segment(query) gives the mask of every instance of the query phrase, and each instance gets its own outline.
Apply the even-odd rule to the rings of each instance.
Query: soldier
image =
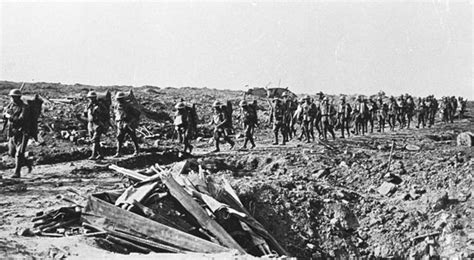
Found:
[[[397,112],[399,109],[394,97],[392,96],[391,95],[390,100],[388,107],[388,123],[390,127],[390,129],[392,132],[395,128],[397,113]]]
[[[279,141],[278,140],[278,135],[280,131],[282,135],[282,145],[286,145],[285,137],[286,135],[284,123],[285,109],[284,105],[283,104],[279,98],[275,97],[272,102],[275,104],[273,106],[272,104],[270,119],[270,123],[273,123],[273,129],[275,141],[274,141],[273,145],[278,145]]]
[[[417,124],[416,128],[419,128],[421,123],[421,125],[424,129],[426,125],[425,120],[426,108],[425,99],[420,97],[419,97],[415,107],[415,110],[417,114]]]
[[[407,122],[407,129],[411,128],[410,127],[411,122],[414,114],[415,106],[414,102],[411,96],[407,96],[406,99],[405,107],[405,111]]]
[[[29,138],[28,129],[25,129],[25,116],[27,108],[25,103],[21,99],[22,94],[20,89],[14,89],[9,92],[9,94],[11,101],[4,110],[3,117],[6,121],[9,155],[15,158],[15,171],[11,178],[21,178],[21,170],[22,166],[27,166],[29,173],[32,169],[32,162],[25,157],[26,148]]]
[[[254,138],[253,137],[254,129],[257,123],[257,116],[256,111],[253,106],[249,105],[248,104],[246,100],[242,100],[239,104],[241,108],[241,116],[244,130],[245,134],[245,140],[242,148],[246,150],[248,141],[250,141],[251,145],[252,145],[251,149],[255,148]]]
[[[138,139],[136,135],[136,129],[138,125],[141,112],[135,108],[126,100],[126,96],[124,92],[117,92],[115,98],[117,102],[114,107],[114,112],[115,120],[117,128],[117,148],[116,153],[113,157],[117,158],[122,156],[122,148],[125,137],[127,135],[129,136],[134,144],[135,151],[133,156],[137,156],[139,153],[139,148]]]
[[[328,131],[332,134],[333,140],[335,140],[335,134],[333,129],[332,118],[336,113],[333,106],[329,103],[328,97],[324,97],[320,108],[321,110],[321,119],[322,131],[324,140],[327,140],[327,133]]]
[[[376,101],[374,99],[370,98],[369,100],[368,107],[368,121],[370,125],[371,129],[370,132],[373,133],[374,123],[375,120],[377,120],[377,111],[378,109]]]
[[[229,124],[230,120],[227,115],[226,111],[223,109],[223,105],[218,101],[215,101],[213,104],[214,111],[213,116],[211,123],[211,126],[213,123],[214,127],[214,131],[215,149],[213,152],[218,152],[220,151],[219,144],[221,135],[222,136],[224,140],[230,144],[230,149],[234,148],[235,143],[229,136],[230,127]]]
[[[439,114],[442,121],[442,122],[447,123],[450,121],[451,109],[450,102],[448,97],[443,97],[439,108],[440,114]]]
[[[386,117],[387,119],[388,110],[388,106],[387,104],[383,102],[383,98],[380,96],[378,97],[377,114],[377,118],[379,126],[378,132],[384,132]]]
[[[101,136],[106,132],[109,123],[107,114],[108,110],[102,103],[98,101],[97,94],[95,91],[90,91],[87,95],[88,100],[89,98],[89,103],[84,113],[87,118],[88,124],[88,130],[90,138],[92,142],[92,153],[89,159],[92,160],[98,160],[103,159],[100,143]]]
[[[457,104],[458,118],[461,119],[463,118],[466,107],[466,100],[463,100],[463,99],[460,95],[457,100]]]
[[[363,136],[367,131],[367,124],[369,113],[366,101],[363,97],[364,96],[359,96],[356,104],[354,110],[354,112],[355,134],[358,135],[360,131],[361,131]]]
[[[450,121],[452,124],[455,117],[457,108],[457,103],[455,95],[454,97],[453,95],[450,99],[450,105],[451,109],[450,117]]]
[[[288,94],[289,93],[285,92],[282,95],[284,106],[285,104],[285,119],[284,117],[285,125],[285,130],[287,138],[286,142],[288,139],[292,139],[294,137],[292,136],[296,134],[296,131],[294,127],[295,123],[293,119],[293,115],[297,109],[297,105]]]
[[[429,125],[427,126],[431,127],[435,122],[435,118],[438,108],[438,102],[434,96],[435,95],[430,95],[430,98],[431,102],[429,108],[428,106],[429,112]]]
[[[313,123],[315,129],[318,131],[318,135],[320,139],[322,136],[322,132],[321,127],[322,129],[321,118],[321,103],[325,96],[323,92],[320,91],[320,92],[316,94],[319,98],[313,102],[315,111],[314,116],[314,121],[313,119],[314,125]]]
[[[396,117],[401,129],[405,127],[406,125],[406,121],[405,114],[406,116],[405,105],[405,100],[403,95],[401,95],[401,96],[397,98],[397,104]]]
[[[191,115],[183,101],[179,101],[175,106],[176,109],[174,122],[175,128],[178,134],[178,140],[180,144],[184,144],[184,152],[188,152],[188,149],[191,154],[193,147],[190,143],[192,128]]]
[[[350,135],[349,127],[350,123],[350,118],[352,111],[350,104],[346,103],[346,99],[343,95],[341,98],[341,103],[339,104],[338,111],[337,110],[338,114],[339,125],[341,129],[341,138],[345,138],[344,134],[344,130],[348,131],[347,132],[348,138]]]
[[[303,132],[301,133],[305,136],[307,144],[308,143],[312,141],[310,140],[314,141],[314,121],[316,114],[316,108],[315,103],[311,102],[311,98],[308,94],[304,99],[304,103],[302,105],[301,118],[302,116],[302,123],[303,127],[302,128]]]

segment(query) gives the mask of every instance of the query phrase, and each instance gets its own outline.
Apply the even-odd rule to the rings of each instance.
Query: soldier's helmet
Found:
[[[247,101],[246,100],[242,100],[241,102],[240,100],[239,106],[242,107],[248,106],[247,105]]]
[[[9,96],[14,97],[18,97],[22,95],[21,90],[19,89],[12,89],[11,91],[10,89]]]
[[[97,98],[97,93],[94,91],[89,91],[87,95],[87,98]]]
[[[126,96],[124,92],[117,92],[115,98],[117,100],[119,100],[125,98],[125,96]]]
[[[285,97],[288,97],[288,93],[287,92],[283,92],[282,95],[283,99]]]
[[[220,105],[222,104],[218,101],[214,101],[212,106],[215,108],[218,107],[222,106]]]
[[[308,95],[306,95],[305,97],[305,101],[306,100],[310,101],[311,99],[312,98]]]
[[[323,99],[323,102],[325,102],[329,101],[328,97],[326,95]]]
[[[346,97],[345,96],[341,96],[340,100],[343,101],[347,100],[346,99]]]
[[[184,109],[185,108],[185,104],[182,102],[178,102],[175,106],[176,109],[181,110],[179,109]]]

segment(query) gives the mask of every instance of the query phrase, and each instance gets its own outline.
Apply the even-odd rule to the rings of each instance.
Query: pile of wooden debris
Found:
[[[105,192],[91,195],[86,206],[81,215],[81,223],[78,223],[76,214],[71,220],[62,219],[62,223],[82,224],[83,235],[95,236],[98,245],[106,249],[120,253],[136,252],[140,253],[161,252],[184,253],[190,252],[207,253],[223,253],[248,254],[256,256],[289,256],[287,252],[263,226],[249,214],[233,189],[226,180],[212,177],[198,165],[188,162],[180,162],[166,169],[156,165],[142,172],[133,171],[113,165],[109,168],[121,173],[129,179],[131,184],[126,190]],[[44,231],[53,231],[54,227]]]

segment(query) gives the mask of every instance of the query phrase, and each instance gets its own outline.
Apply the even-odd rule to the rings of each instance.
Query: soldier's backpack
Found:
[[[110,109],[112,102],[111,93],[107,90],[106,92],[102,93],[97,93],[97,100],[100,105],[103,109],[103,113],[101,116],[101,118],[107,127],[111,126],[111,120],[110,122],[111,116]]]
[[[250,118],[251,122],[255,124],[259,123],[258,122],[258,118],[257,111],[258,109],[257,100],[254,100],[253,103],[249,104],[248,109],[249,107]]]
[[[142,110],[141,112],[141,107],[134,95],[133,91],[131,89],[128,94],[127,96],[126,94],[125,101],[132,106],[132,113],[133,121],[131,121],[132,127],[138,127],[141,118]]]
[[[24,118],[23,128],[29,136],[34,138],[34,140],[38,141],[37,137],[38,135],[38,119],[41,114],[43,100],[36,94],[33,98],[29,97],[23,97],[23,99],[26,105],[23,116]]]
[[[233,120],[232,122],[233,107],[231,101],[228,100],[225,105],[222,105],[222,107],[225,117],[227,121],[227,123],[225,127],[229,128],[229,129],[233,130]],[[231,132],[233,132],[232,130]]]
[[[197,137],[197,131],[198,117],[195,104],[190,105],[192,106],[186,106],[187,114],[188,125],[189,131],[189,138],[194,139]]]

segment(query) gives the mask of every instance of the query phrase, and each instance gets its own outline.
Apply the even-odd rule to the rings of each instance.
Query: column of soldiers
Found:
[[[326,96],[320,92],[318,99],[313,100],[310,96],[306,96],[297,102],[287,93],[283,93],[282,98],[276,97],[270,103],[271,109],[270,116],[274,137],[274,145],[284,145],[294,137],[309,143],[315,141],[314,127],[319,135],[319,139],[326,140],[329,134],[335,139],[335,130],[340,129],[341,138],[350,137],[351,133],[358,135],[367,133],[369,124],[371,134],[377,121],[378,123],[378,132],[384,132],[386,122],[391,130],[395,130],[397,122],[400,129],[409,128],[414,116],[417,121],[416,128],[431,127],[434,123],[437,112],[443,122],[452,123],[456,115],[462,117],[466,108],[466,101],[461,98],[449,97],[442,97],[440,105],[433,95],[423,98],[418,98],[415,102],[411,96],[407,94],[396,98],[391,95],[386,103],[381,96],[369,99],[359,96],[353,107],[348,103],[345,96],[340,96],[337,106]],[[4,127],[7,131],[9,154],[15,158],[16,164],[13,177],[19,179],[22,166],[26,166],[30,172],[33,164],[24,156],[29,138],[36,138],[36,132],[33,128],[37,127],[37,119],[41,110],[41,103],[39,109],[33,109],[21,99],[22,94],[20,89],[12,89],[9,94],[11,101],[3,111]],[[123,146],[125,138],[128,134],[134,145],[134,156],[139,154],[139,142],[136,133],[141,112],[126,97],[126,93],[118,92],[115,97],[116,102],[113,107],[113,117],[116,128],[117,148],[115,157],[121,157],[123,153]],[[84,113],[91,143],[91,155],[89,159],[95,160],[102,159],[104,154],[101,147],[101,138],[112,125],[109,110],[110,104],[99,101],[97,92],[91,91],[86,95],[89,101]],[[178,136],[179,143],[184,144],[184,151],[191,153],[193,148],[190,142],[196,135],[197,129],[197,114],[194,106],[187,106],[182,99],[176,106],[174,125]],[[214,127],[213,134],[215,147],[214,152],[219,152],[221,139],[230,145],[231,150],[236,142],[230,137],[233,130],[231,112],[232,108],[230,103],[224,104],[216,100],[212,105],[213,113],[210,124]],[[244,138],[243,149],[250,143],[252,149],[256,147],[254,136],[255,130],[258,123],[256,102],[250,104],[244,99],[239,104]],[[297,135],[296,125],[300,125],[300,135]]]

